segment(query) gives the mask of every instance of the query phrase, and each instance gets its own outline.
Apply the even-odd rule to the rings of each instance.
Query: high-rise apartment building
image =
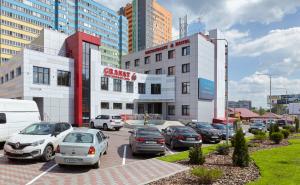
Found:
[[[4,16],[8,18],[14,23],[25,26],[30,27],[33,31],[37,33],[33,34],[25,28],[11,24],[8,29],[1,24],[1,53],[5,53],[0,55],[1,61],[7,61],[10,57],[18,52],[25,44],[29,44],[32,39],[38,36],[38,31],[35,31],[44,28],[52,28],[71,35],[77,31],[81,31],[92,35],[101,37],[101,44],[100,48],[102,55],[102,62],[104,65],[115,66],[119,66],[120,56],[127,53],[128,49],[127,40],[128,40],[127,21],[125,17],[119,15],[114,11],[92,0],[17,0],[13,1],[7,0],[1,0],[1,22]],[[18,43],[19,47],[14,47],[13,45],[16,38],[21,39],[18,41],[24,45]],[[8,41],[2,41],[2,35],[8,35],[9,37]]]
[[[166,9],[156,2],[156,0],[133,0],[131,4],[127,4],[126,6],[121,8],[119,12],[120,14],[125,16],[128,20],[129,42],[129,52],[134,52],[138,51],[168,42],[172,40],[172,14]]]

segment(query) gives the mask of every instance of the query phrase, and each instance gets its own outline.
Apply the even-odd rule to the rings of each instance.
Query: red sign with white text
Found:
[[[146,55],[157,52],[167,49],[168,49],[168,45],[166,45],[156,48],[145,51],[145,53]],[[170,44],[170,48],[173,48],[174,46],[176,47],[182,45],[191,43],[190,42],[190,40],[188,39],[184,40],[178,41],[174,43],[172,43]]]
[[[129,81],[135,81],[136,79],[136,75],[137,74],[133,73],[126,71],[125,71],[118,69],[107,68],[109,67],[105,68],[104,69],[104,76],[114,78],[116,78]]]

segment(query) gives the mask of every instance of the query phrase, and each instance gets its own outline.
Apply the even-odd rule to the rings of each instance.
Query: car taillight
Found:
[[[180,135],[179,135],[175,137],[179,140],[184,140],[185,139],[184,136]]]
[[[164,144],[165,142],[165,140],[163,139],[158,139],[157,142],[159,144]]]
[[[143,138],[136,138],[136,141],[139,142],[144,142],[146,140]]]
[[[55,152],[58,153],[60,153],[60,146],[58,145]]]
[[[95,148],[92,146],[89,148],[88,155],[94,155],[95,153]]]
[[[198,137],[197,135],[197,140],[200,141],[198,140],[202,140],[202,138],[200,134]]]

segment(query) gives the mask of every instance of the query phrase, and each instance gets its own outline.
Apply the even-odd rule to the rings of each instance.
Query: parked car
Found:
[[[212,124],[213,127],[221,132],[222,139],[226,139],[227,132],[226,129],[226,125],[222,124]],[[235,134],[235,132],[233,126],[230,124],[228,124],[228,135],[229,139],[233,138]]]
[[[104,135],[101,131],[95,129],[82,128],[78,129],[75,129],[65,137],[61,143],[58,146],[56,150],[55,161],[59,166],[70,165],[93,165],[94,168],[99,168],[100,164],[100,158],[107,153],[108,145],[108,137]]]
[[[259,131],[266,132],[267,130],[266,125],[262,122],[255,122],[251,124],[248,131],[250,132],[248,133],[254,133],[255,131]]]
[[[165,129],[163,129],[163,135],[165,139],[165,143],[170,145],[170,148],[173,149],[181,147],[192,147],[196,145],[201,145],[202,143],[202,138],[200,134],[199,134],[191,128],[186,126],[170,126]]]
[[[145,126],[147,127],[140,127],[136,128],[133,130],[129,131],[130,135],[129,138],[129,142],[132,152],[133,156],[134,155],[141,153],[145,153],[158,154],[164,155],[165,153],[165,140],[159,129],[158,129],[154,127],[149,127]]]
[[[110,129],[113,129],[117,131],[121,129],[122,128],[124,124],[121,118],[121,116],[115,115],[100,115],[90,121],[90,127],[93,128],[101,128],[106,131]]]
[[[29,126],[24,129],[19,133],[14,135],[7,140],[4,146],[4,152],[5,156],[9,159],[26,159],[41,158],[45,161],[51,160],[55,152],[58,143],[62,141],[65,136],[73,130],[72,126],[68,123],[52,122],[42,122],[40,123],[35,123]]]
[[[19,132],[26,127],[34,123],[39,122],[40,122],[40,114],[37,106],[35,102],[30,100],[22,100],[4,99],[0,98],[0,142],[4,142],[5,141],[12,135]]]
[[[221,141],[222,137],[222,133],[218,130],[213,127],[210,123],[200,122],[190,122],[186,125],[192,128],[198,133],[201,135],[203,141],[208,142],[219,143]]]

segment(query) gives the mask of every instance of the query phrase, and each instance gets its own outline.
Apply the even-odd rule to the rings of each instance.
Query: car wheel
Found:
[[[106,149],[104,153],[105,156],[107,153],[108,148],[108,144],[107,143]]]
[[[116,131],[119,131],[121,129],[119,128],[115,128]]]
[[[98,169],[100,166],[101,161],[100,158],[102,157],[99,157],[99,159],[93,166],[94,169]]]
[[[170,145],[170,147],[172,150],[175,149],[175,144],[173,140],[171,140]]]
[[[103,130],[107,131],[108,129],[108,127],[106,123],[104,123],[103,126]]]
[[[53,155],[53,147],[51,145],[47,145],[46,148],[45,147],[42,157],[44,162],[45,161],[46,162],[51,160]]]
[[[90,128],[94,128],[93,129],[95,128],[94,123],[95,122],[91,122],[90,124]]]

